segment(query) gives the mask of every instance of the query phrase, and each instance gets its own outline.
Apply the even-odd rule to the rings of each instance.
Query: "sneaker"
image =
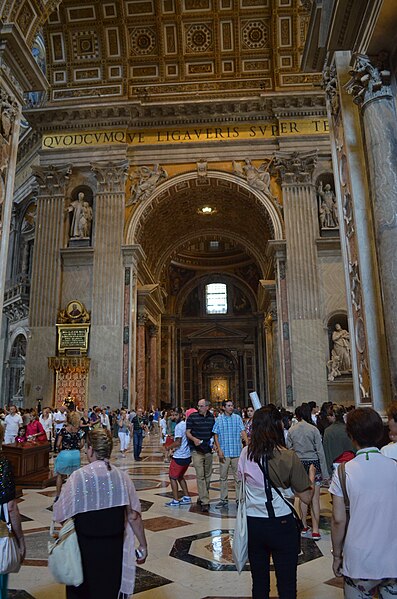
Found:
[[[196,503],[197,503],[198,506],[201,506],[202,505],[202,501],[198,498]]]
[[[321,539],[321,534],[319,533],[312,533],[311,537],[313,539],[311,540],[317,541]]]
[[[208,513],[209,511],[209,504],[201,504],[201,511],[204,513]]]
[[[228,505],[228,500],[221,500],[214,506],[219,509],[220,508],[227,507]]]
[[[302,529],[301,533],[301,537],[310,538],[311,538],[311,531],[310,527],[306,527]]]
[[[180,504],[191,504],[192,502],[190,497],[188,496],[183,496],[180,501]]]
[[[180,501],[173,499],[172,501],[165,503],[165,506],[168,507],[179,507],[180,505]]]

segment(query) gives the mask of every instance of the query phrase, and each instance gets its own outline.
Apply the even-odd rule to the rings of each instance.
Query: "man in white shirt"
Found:
[[[387,457],[392,458],[397,460],[397,401],[393,401],[388,407],[387,412],[389,432],[390,443],[381,448],[381,453]]]
[[[174,442],[167,448],[170,450],[175,449],[172,457],[169,469],[169,475],[173,496],[173,500],[165,504],[168,507],[179,507],[180,505],[191,504],[191,499],[189,495],[186,481],[184,476],[191,462],[191,452],[186,434],[186,423],[183,419],[183,414],[181,408],[176,408],[173,411],[173,420],[177,422],[174,433]],[[179,501],[178,492],[178,481],[183,493],[183,497]]]
[[[105,409],[102,409],[102,411],[100,415],[102,427],[110,431],[111,430],[109,417],[107,414]]]
[[[18,433],[18,429],[22,424],[22,417],[18,414],[15,406],[11,405],[9,410],[9,414],[5,418],[5,424],[6,428],[5,431],[4,444],[11,444],[15,442],[15,439]]]

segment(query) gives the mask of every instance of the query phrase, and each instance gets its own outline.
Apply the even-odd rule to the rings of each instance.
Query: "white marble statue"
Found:
[[[331,185],[326,184],[324,188],[322,182],[320,182],[317,192],[320,200],[319,213],[320,218],[321,228],[338,228],[339,224],[337,205],[335,195],[331,189]]]
[[[79,192],[77,199],[72,201],[66,209],[67,212],[72,212],[72,220],[70,228],[70,238],[86,238],[90,236],[92,220],[93,220],[93,212],[91,207],[87,201],[84,201],[85,196],[83,192]]]
[[[340,361],[339,366],[340,371],[347,371],[351,370],[351,360],[350,337],[349,332],[343,329],[339,323],[335,325],[335,329],[332,335],[333,348],[332,352],[335,352],[335,355],[339,357]]]
[[[257,190],[262,191],[267,194],[272,195],[270,191],[270,175],[268,171],[270,163],[271,162],[263,163],[258,168],[253,165],[250,159],[246,158],[242,167],[241,162],[233,161],[233,170],[235,174],[246,178],[248,184],[253,188]]]
[[[337,355],[334,349],[333,349],[331,353],[331,358],[327,363],[327,367],[329,372],[328,377],[328,381],[333,381],[336,377],[341,376],[340,365],[341,358]]]
[[[155,189],[160,183],[168,177],[167,172],[158,164],[154,164],[153,169],[147,166],[143,166],[139,168],[129,177],[132,182],[130,196],[126,206],[129,206],[146,199]]]

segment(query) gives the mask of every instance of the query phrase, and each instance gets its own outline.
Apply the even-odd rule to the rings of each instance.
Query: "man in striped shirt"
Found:
[[[209,512],[209,490],[212,471],[212,446],[211,442],[213,435],[212,431],[215,421],[213,414],[209,411],[210,403],[207,399],[200,399],[198,403],[198,411],[189,416],[186,423],[186,435],[188,439],[191,450],[193,465],[196,471],[198,492],[199,496],[198,502],[203,512]]]

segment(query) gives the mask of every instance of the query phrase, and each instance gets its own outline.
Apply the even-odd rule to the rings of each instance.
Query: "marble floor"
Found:
[[[249,598],[251,589],[249,566],[239,576],[232,562],[230,538],[233,533],[236,508],[233,500],[228,508],[217,509],[215,505],[219,499],[219,466],[215,458],[211,488],[211,505],[209,513],[201,513],[196,504],[197,490],[194,468],[190,467],[187,474],[188,484],[194,504],[173,508],[164,506],[171,496],[168,478],[168,465],[163,463],[163,458],[158,446],[158,437],[152,434],[145,438],[142,461],[135,463],[130,451],[125,459],[121,460],[117,441],[113,453],[112,462],[128,472],[132,478],[140,498],[149,548],[149,556],[143,568],[138,568],[134,597],[141,599],[203,599]],[[27,558],[18,574],[9,576],[10,599],[60,599],[65,597],[65,588],[53,581],[47,567],[47,546],[55,489],[51,487],[43,490],[24,490],[19,503],[27,545]],[[330,539],[330,505],[328,492],[323,488],[321,496],[321,525],[322,539],[317,542],[303,538],[298,570],[298,599],[341,599],[343,595],[340,579],[334,578],[331,566]],[[274,577],[272,572],[272,598],[277,598],[277,593]],[[230,480],[230,499],[234,498],[233,484]]]

